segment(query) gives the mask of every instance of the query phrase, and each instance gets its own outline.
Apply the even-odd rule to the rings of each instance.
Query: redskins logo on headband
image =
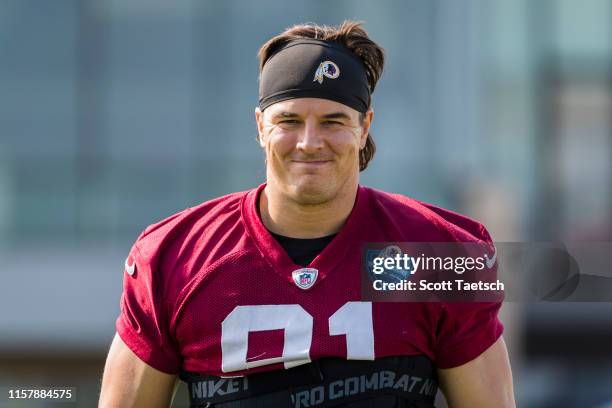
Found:
[[[324,76],[328,78],[333,79],[338,78],[340,71],[338,67],[334,62],[328,60],[320,63],[315,73],[313,81],[318,81],[321,85],[323,82]]]
[[[319,98],[331,100],[345,105],[364,113],[368,110],[370,99],[370,93],[365,63],[356,54],[342,44],[331,41],[304,38],[289,41],[271,55],[260,70],[259,106],[262,111],[272,104],[289,99],[302,98]]]

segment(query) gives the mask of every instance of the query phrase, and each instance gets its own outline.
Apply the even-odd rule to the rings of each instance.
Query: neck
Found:
[[[356,183],[342,191],[333,200],[317,205],[303,205],[289,198],[269,183],[262,192],[259,201],[259,208],[263,224],[272,232],[289,237],[298,238],[316,238],[334,234],[339,231],[352,211],[357,192],[358,184]]]

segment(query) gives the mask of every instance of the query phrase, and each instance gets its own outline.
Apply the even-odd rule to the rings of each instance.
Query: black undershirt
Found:
[[[327,236],[318,238],[306,239],[288,237],[274,233],[268,229],[269,232],[282,247],[296,265],[307,266],[314,260],[333,239],[337,234]],[[260,197],[258,195],[256,204],[257,212],[261,220],[260,207]]]
[[[274,233],[270,231],[270,233],[284,249],[296,265],[306,266],[310,264],[318,254],[322,252],[325,247],[332,241],[336,234],[318,238],[307,239],[287,237]]]

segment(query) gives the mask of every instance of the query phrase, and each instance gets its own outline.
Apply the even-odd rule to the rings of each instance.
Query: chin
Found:
[[[292,195],[295,202],[304,205],[318,205],[323,204],[335,198],[338,192],[334,185],[336,183],[331,183],[328,181],[319,181],[317,182],[304,182],[295,184],[292,189]]]

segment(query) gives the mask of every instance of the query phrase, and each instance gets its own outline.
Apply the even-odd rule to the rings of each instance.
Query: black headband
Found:
[[[312,39],[300,39],[289,42],[271,56],[264,65],[260,76],[259,97],[259,106],[262,111],[272,104],[285,100],[299,98],[320,98],[332,100],[346,105],[360,112],[366,112],[369,106],[370,95],[365,68],[360,58],[342,45],[334,42]]]

